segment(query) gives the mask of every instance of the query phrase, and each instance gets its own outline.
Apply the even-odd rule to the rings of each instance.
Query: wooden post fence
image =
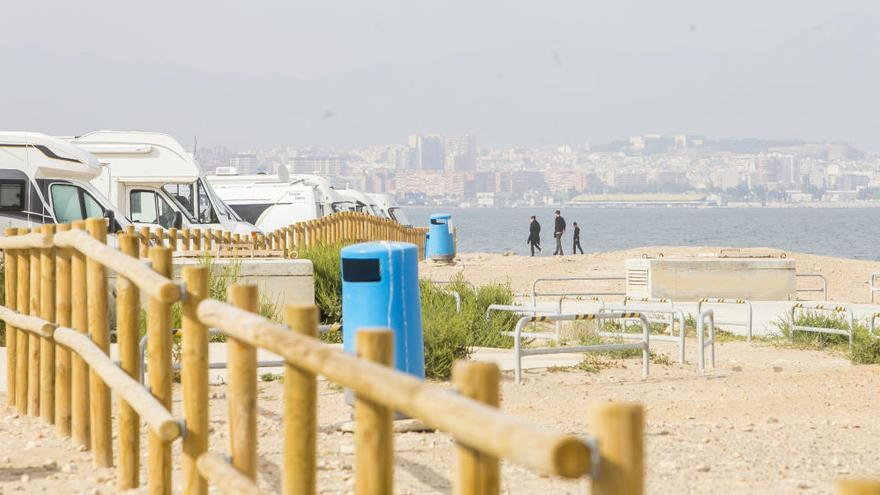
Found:
[[[257,458],[257,427],[256,405],[257,385],[256,348],[249,343],[230,337],[227,344],[228,351],[229,413],[230,441],[232,460],[232,466],[251,480],[256,480]],[[231,305],[254,314],[258,309],[258,294],[256,285],[235,284],[229,290],[229,298]]]
[[[292,364],[286,364],[284,379],[284,466],[288,467],[283,471],[283,494],[288,495],[310,495],[315,493],[316,489],[317,395],[317,379],[315,374]],[[311,338],[317,338],[318,322],[318,309],[313,306],[296,307],[292,306],[286,309],[286,320],[292,331]]]
[[[30,416],[40,416],[40,352],[41,348],[40,337],[33,333],[29,333],[27,360],[28,375],[27,411]],[[31,247],[29,251],[29,293],[28,314],[39,317],[40,313],[40,250]],[[36,233],[36,229],[31,232]]]
[[[15,388],[16,398],[15,402],[17,410],[22,414],[27,414],[28,392],[28,360],[29,334],[21,331],[16,341],[17,345],[16,354],[16,383]],[[16,299],[18,312],[23,315],[29,314],[30,294],[29,284],[30,280],[30,257],[28,249],[19,249],[17,253],[17,295]],[[17,235],[21,236],[28,233],[27,229],[19,228]]]
[[[15,327],[7,322],[5,328],[7,356],[7,406],[15,409],[16,401],[16,392],[17,340],[20,333]],[[17,283],[18,271],[17,267],[18,257],[17,250],[5,250],[4,255],[4,279],[5,301],[6,307],[17,311]],[[4,230],[4,236],[11,237],[17,234],[17,229],[9,227]]]
[[[56,392],[55,403],[56,408],[55,413],[56,433],[62,437],[71,436],[71,353],[67,348],[56,344],[55,388]],[[59,326],[72,327],[71,312],[71,248],[56,248],[55,252],[56,260],[56,308],[55,312],[56,322]],[[70,224],[60,224],[56,227],[58,232],[70,231]]]
[[[355,481],[355,493],[359,495],[376,495],[393,493],[393,441],[392,410],[387,406],[357,395],[355,402]],[[364,359],[387,366],[392,364],[393,355],[392,332],[388,329],[369,329],[359,329],[356,333],[356,346],[358,354]]]
[[[498,458],[483,453],[478,450],[458,442],[457,447],[457,468],[455,494],[491,495],[500,493],[500,467]],[[500,371],[495,363],[459,361],[453,369],[453,382],[461,394],[495,408],[499,407],[499,393]]]
[[[55,369],[56,349],[54,341],[43,336],[40,340],[40,411],[41,419],[49,424],[55,424]],[[56,304],[55,300],[56,280],[55,251],[53,247],[41,249],[40,256],[40,317],[49,322],[55,322]],[[56,229],[55,224],[47,224],[42,227],[42,232],[51,238]]]
[[[171,312],[171,304],[153,296],[148,299],[147,322],[147,349],[149,360],[149,387],[153,394],[166,409],[170,411],[172,399]],[[148,484],[151,494],[162,494],[166,495],[171,493],[171,475],[172,463],[170,442],[164,440],[151,431],[148,435]],[[172,262],[170,249],[162,247],[152,247],[149,252],[153,270],[170,280],[172,272]]]
[[[116,284],[116,303],[117,339],[121,369],[134,379],[139,379],[140,373],[139,341],[140,337],[140,292],[134,282],[117,273]],[[131,489],[139,486],[140,454],[140,418],[133,408],[124,401],[119,401],[119,462],[117,470],[117,487],[121,490]],[[120,249],[123,253],[136,259],[138,255],[138,246],[137,237],[130,235],[119,236]]]
[[[113,463],[112,443],[111,408],[110,389],[92,369],[89,380],[92,448],[94,452],[95,467],[111,467]],[[110,337],[107,300],[108,288],[106,270],[100,261],[87,256],[88,318],[88,328],[91,339],[104,353],[109,355]],[[86,221],[89,234],[100,243],[106,244],[107,234],[107,226],[104,218],[91,218]]]
[[[91,449],[89,413],[89,406],[88,367],[81,357],[74,354],[72,361],[72,411],[71,415],[73,440],[77,444]],[[71,313],[73,328],[83,334],[87,333],[88,327],[87,302],[86,256],[74,248],[71,253]],[[80,221],[72,222],[72,230],[84,230],[86,222]]]
[[[182,359],[181,378],[183,393],[184,415],[187,427],[187,434],[183,441],[183,459],[184,493],[188,495],[207,495],[207,481],[198,473],[197,462],[199,457],[207,451],[209,430],[208,418],[209,389],[208,360],[209,338],[207,327],[199,321],[196,312],[199,303],[208,297],[209,285],[209,268],[205,266],[185,266],[181,272],[188,292],[182,305]]]

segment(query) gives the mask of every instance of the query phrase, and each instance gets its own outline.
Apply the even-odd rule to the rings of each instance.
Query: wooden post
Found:
[[[201,251],[202,247],[202,235],[203,235],[201,230],[196,228],[192,230],[191,237],[193,245],[193,250],[197,251]]]
[[[55,415],[56,431],[59,436],[66,437],[71,436],[71,351],[64,346],[56,345],[55,388]],[[58,325],[66,327],[72,327],[71,314],[71,248],[56,248],[55,252],[56,260],[56,297],[55,320]],[[61,232],[70,230],[70,224],[58,224],[57,231]]]
[[[149,251],[151,235],[149,226],[143,226],[140,230],[140,249],[139,258],[147,258]]]
[[[282,227],[278,232],[279,249],[282,251],[282,258],[288,258],[288,233],[289,231],[287,227]]]
[[[89,372],[88,367],[84,360],[72,352],[71,383],[71,399],[72,407],[71,412],[72,434],[74,442],[87,448],[91,448],[89,406],[90,402],[88,380]],[[88,327],[86,264],[86,257],[76,249],[71,249],[71,312],[72,328],[82,333],[87,333]],[[73,221],[72,228],[78,230],[85,230],[85,221]]]
[[[880,478],[859,478],[848,477],[844,478],[839,478],[835,483],[835,493],[838,495],[880,495]]]
[[[172,251],[173,252],[177,251],[178,230],[175,228],[170,228],[168,231],[169,246]]]
[[[599,445],[601,460],[601,471],[592,481],[592,495],[645,495],[644,472],[644,414],[642,405],[633,403],[611,403],[597,404],[591,411],[591,425]]]
[[[40,406],[41,420],[53,425],[55,421],[55,352],[56,348],[53,340],[48,338],[40,338]],[[56,319],[55,313],[56,305],[55,299],[56,279],[55,253],[54,247],[41,250],[40,274],[40,318],[53,323]],[[51,236],[57,228],[54,224],[47,224],[42,226],[42,232]]]
[[[227,245],[231,244],[232,242],[232,233],[228,231],[224,232],[222,232],[223,236],[223,243]]]
[[[10,408],[15,406],[16,391],[16,363],[17,339],[20,331],[7,323],[6,327],[7,371],[7,404]],[[18,255],[16,250],[5,250],[3,254],[4,262],[4,276],[5,306],[12,310],[17,310],[16,298],[17,294],[16,284],[18,275],[17,269]],[[8,237],[16,235],[17,229],[9,227],[4,230],[4,235]]]
[[[152,393],[167,410],[171,412],[172,372],[171,339],[171,305],[152,297],[148,300],[147,329],[147,348],[149,363],[149,386]],[[171,494],[171,470],[172,466],[171,443],[163,440],[150,430],[148,437],[148,489],[150,494]],[[163,247],[154,247],[149,250],[153,269],[170,280],[172,273],[172,261],[170,249]]]
[[[181,244],[182,242],[181,251],[191,251],[190,234],[190,229],[185,228],[181,230]]]
[[[41,350],[40,337],[33,333],[29,333],[28,352],[28,385],[27,404],[28,414],[32,416],[40,416],[40,396]],[[41,274],[40,263],[40,250],[33,248],[28,250],[30,258],[29,275],[29,289],[30,295],[29,312],[30,316],[40,316],[41,305],[40,296],[41,289],[40,278]]]
[[[187,433],[183,440],[183,478],[184,493],[190,495],[207,495],[207,482],[199,473],[197,467],[197,459],[208,450],[209,423],[208,406],[209,373],[208,362],[209,336],[207,327],[198,320],[196,309],[199,303],[209,295],[209,268],[204,265],[200,266],[187,266],[182,269],[182,276],[187,288],[187,294],[182,306],[182,352],[181,375],[184,416],[187,427]]]
[[[210,229],[206,229],[204,239],[204,250],[210,252],[213,248],[213,237],[214,235],[213,230],[209,228]]]
[[[256,480],[257,462],[257,433],[256,429],[257,411],[256,407],[257,389],[256,348],[246,343],[229,337],[227,346],[228,350],[228,363],[229,419],[232,465],[250,479]],[[258,291],[256,285],[235,284],[229,288],[229,301],[232,305],[253,313],[258,312]]]
[[[460,494],[487,495],[500,493],[500,470],[498,458],[481,452],[464,444],[458,443],[456,448],[457,454],[457,470],[455,478],[455,493]],[[471,398],[495,408],[499,408],[499,389],[500,373],[498,367],[494,363],[471,361],[458,361],[453,368],[453,381],[458,390],[463,396]]]
[[[284,495],[313,495],[316,490],[316,446],[317,424],[317,380],[315,375],[294,365],[285,364],[283,405],[284,409],[284,452],[283,491]],[[293,331],[313,338],[318,337],[318,309],[314,306],[288,306],[286,312],[286,321]]]
[[[139,351],[140,329],[140,291],[134,283],[117,273],[116,286],[116,325],[118,349],[121,369],[136,380],[140,380],[140,355]],[[117,486],[121,491],[139,487],[140,443],[140,420],[138,415],[126,401],[119,399],[119,425],[118,430],[119,452],[119,461],[117,469]],[[138,245],[136,236],[124,235],[119,237],[120,249],[123,253],[136,259],[138,255]]]
[[[23,414],[27,414],[28,382],[28,360],[29,334],[22,330],[18,335],[22,338],[16,338],[16,384],[15,388],[16,396],[16,409]],[[16,250],[17,258],[17,294],[16,298],[18,313],[25,315],[29,314],[30,294],[29,284],[30,280],[30,255],[27,249]],[[28,233],[28,229],[18,228],[18,235],[24,235]]]
[[[388,494],[393,493],[393,437],[392,412],[388,407],[357,397],[354,405],[355,429],[355,493],[359,495]],[[356,330],[356,350],[361,358],[388,366],[392,365],[393,353],[392,332],[388,329],[375,329],[368,328]]]
[[[110,390],[97,373],[90,369],[89,380],[91,431],[92,445],[94,453],[94,463],[96,467],[111,467],[113,463],[112,446],[111,402]],[[106,270],[100,261],[87,257],[87,289],[88,327],[90,339],[109,356],[110,340],[107,297],[108,291]],[[106,244],[107,228],[105,218],[88,218],[86,224],[89,234],[99,242]]]

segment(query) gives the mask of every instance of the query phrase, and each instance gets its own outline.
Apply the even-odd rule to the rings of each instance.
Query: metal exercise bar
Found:
[[[705,371],[705,349],[709,346],[710,352],[710,364],[714,369],[715,365],[715,331],[714,312],[710,307],[698,314],[697,326],[696,330],[698,339],[698,366],[701,373]],[[708,323],[708,340],[704,334],[704,328],[707,321]]]
[[[818,278],[822,284],[820,288],[808,288],[804,289],[800,288],[796,288],[796,292],[822,292],[823,301],[827,301],[827,286],[828,286],[826,277],[824,275],[817,273],[804,273],[802,274],[796,274],[796,278]]]
[[[791,318],[791,328],[792,334],[796,331],[840,335],[848,337],[848,343],[850,348],[852,347],[855,321],[852,309],[847,305],[828,306],[821,304],[796,303],[792,305],[790,314]],[[846,315],[848,330],[826,327],[812,327],[796,325],[795,313],[799,309],[805,311],[823,311],[835,313],[842,313]]]
[[[655,308],[640,306],[626,306],[624,307],[608,307],[601,310],[616,311],[620,312],[627,311],[637,311],[643,314],[649,322],[653,321],[647,316],[652,313],[661,314],[668,314],[670,319],[656,320],[662,323],[667,323],[671,326],[669,327],[670,335],[652,335],[652,339],[656,341],[666,341],[678,343],[679,349],[679,363],[685,364],[686,342],[686,316],[683,310],[679,308]],[[674,335],[675,319],[679,320],[679,331],[678,335]],[[626,330],[625,323],[624,330]]]
[[[626,277],[616,276],[574,276],[570,277],[543,277],[537,278],[533,281],[531,297],[532,306],[536,306],[536,300],[538,296],[549,296],[556,297],[573,295],[578,296],[625,296],[625,291],[604,292],[602,291],[566,291],[562,292],[538,293],[537,288],[538,284],[543,282],[560,281],[621,281],[625,282]]]
[[[876,278],[880,278],[880,272],[872,272],[869,277],[870,294],[870,302],[873,304],[875,300],[874,295],[876,292],[880,292],[880,286],[875,285]]]
[[[753,319],[753,310],[751,302],[746,299],[709,298],[702,298],[698,300],[697,309],[697,315],[701,314],[703,306],[708,304],[717,305],[731,304],[740,305],[744,305],[746,309],[746,321],[714,321],[715,325],[738,326],[742,326],[746,328],[747,332],[747,339],[750,343],[752,339]]]
[[[877,333],[875,325],[875,320],[880,317],[880,313],[872,313],[868,318],[869,335],[874,338],[880,339],[880,334]]]
[[[521,384],[522,371],[521,362],[523,356],[530,355],[589,352],[600,352],[612,350],[641,349],[643,361],[643,376],[647,378],[649,370],[649,358],[650,340],[649,325],[647,319],[639,312],[605,312],[602,313],[551,315],[524,317],[517,322],[514,332],[505,332],[508,335],[513,333],[514,339],[515,369],[515,383]],[[603,344],[588,346],[572,346],[545,348],[521,349],[521,341],[523,336],[529,337],[534,334],[527,334],[522,331],[526,323],[535,322],[576,321],[593,320],[600,321],[612,319],[636,319],[640,321],[642,326],[642,334],[627,334],[616,332],[597,332],[601,336],[623,338],[639,338],[640,342],[635,343]]]

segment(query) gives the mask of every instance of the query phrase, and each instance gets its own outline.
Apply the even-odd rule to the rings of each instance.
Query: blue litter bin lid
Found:
[[[404,242],[385,241],[369,242],[356,244],[345,247],[341,250],[341,258],[357,259],[381,257],[391,252],[398,251],[412,250],[416,248],[414,244]]]
[[[429,217],[433,224],[434,219],[435,220],[447,220],[451,218],[451,214],[447,213],[435,213],[437,214],[433,214]]]

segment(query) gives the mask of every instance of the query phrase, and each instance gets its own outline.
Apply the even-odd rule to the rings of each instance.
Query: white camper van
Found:
[[[343,196],[350,199],[354,205],[355,211],[362,212],[374,216],[388,218],[387,214],[377,207],[375,200],[368,195],[360,191],[352,189],[341,189],[337,191]]]
[[[218,198],[206,180],[203,171],[194,158],[172,137],[163,133],[132,131],[97,131],[70,139],[71,143],[96,156],[104,166],[101,174],[91,182],[102,191],[137,225],[172,227],[210,228],[245,234],[258,230],[253,225],[245,222],[230,208]]]
[[[367,195],[375,201],[376,208],[383,212],[385,216],[394,220],[398,223],[405,226],[410,226],[412,225],[404,212],[394,198],[394,197],[388,194],[380,193],[368,193]]]
[[[115,232],[129,224],[124,215],[115,209],[110,200],[90,183],[101,173],[101,165],[95,157],[68,142],[39,133],[23,132],[0,132],[0,227],[28,227],[49,223],[66,223],[87,218],[103,216],[110,219],[110,231]]]
[[[259,228],[268,232],[294,223],[317,219],[338,212],[353,210],[353,203],[342,196],[321,178],[312,176],[300,176],[286,177],[285,172],[280,175],[236,175],[229,173],[222,175],[210,175],[208,179],[219,196],[244,219],[253,223]]]

